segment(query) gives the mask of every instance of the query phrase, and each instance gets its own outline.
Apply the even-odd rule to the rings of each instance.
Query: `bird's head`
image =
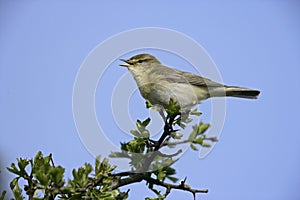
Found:
[[[139,54],[137,55],[136,55],[127,60],[125,59],[119,59],[124,62],[125,62],[125,64],[121,64],[119,65],[125,67],[129,68],[138,66],[142,66],[151,64],[156,63],[156,64],[160,64],[160,62],[153,56],[149,54]]]

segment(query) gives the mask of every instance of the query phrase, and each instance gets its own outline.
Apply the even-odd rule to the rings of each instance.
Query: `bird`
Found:
[[[207,78],[188,72],[180,71],[180,70],[163,65],[157,58],[150,54],[143,53],[134,56],[128,59],[120,59],[123,63],[119,66],[125,67],[129,70],[136,82],[142,97],[148,101],[153,105],[161,106],[166,109],[168,107],[170,99],[175,100],[180,105],[182,110],[189,111],[193,107],[205,100],[212,97],[234,97],[250,99],[256,99],[261,92],[258,90],[235,86],[229,86],[215,82]]]

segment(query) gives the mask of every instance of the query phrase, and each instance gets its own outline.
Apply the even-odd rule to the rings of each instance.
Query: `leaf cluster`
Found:
[[[67,181],[64,178],[65,169],[61,166],[55,166],[51,155],[45,156],[40,152],[38,152],[34,159],[17,159],[17,164],[13,163],[6,169],[17,176],[10,182],[10,187],[16,200],[20,200],[25,198],[23,195],[23,191],[20,187],[19,183],[20,179],[25,180],[24,191],[27,196],[31,199],[37,200],[42,199],[49,199],[49,200],[58,198],[61,199],[101,199],[105,200],[122,199],[126,199],[128,195],[128,192],[122,192],[118,189],[113,189],[108,188],[117,180],[110,175],[116,167],[110,165],[107,159],[100,160],[100,156],[96,158],[95,164],[94,168],[91,164],[86,163],[81,167],[72,171],[73,178]],[[4,199],[6,193],[3,193],[0,199]]]
[[[13,163],[6,169],[17,176],[10,182],[10,187],[16,200],[24,199],[24,192],[31,199],[74,199],[101,199],[106,200],[121,199],[127,199],[129,191],[120,191],[120,187],[138,182],[145,181],[149,189],[153,191],[157,196],[153,198],[147,197],[146,200],[161,200],[166,198],[173,189],[181,190],[190,192],[195,196],[196,193],[206,193],[208,190],[202,190],[192,189],[189,185],[185,184],[186,178],[182,181],[178,183],[179,178],[176,175],[174,164],[178,159],[176,156],[182,154],[182,149],[172,154],[164,154],[162,148],[171,148],[179,144],[188,143],[193,150],[198,150],[199,147],[209,147],[207,140],[215,142],[215,138],[207,138],[205,134],[210,125],[202,122],[193,126],[193,130],[186,141],[182,139],[182,134],[178,132],[178,127],[183,127],[191,121],[188,118],[189,114],[198,116],[202,114],[196,110],[182,114],[180,107],[173,99],[170,99],[169,105],[165,110],[166,115],[163,131],[158,140],[150,139],[150,133],[147,127],[151,122],[150,118],[136,121],[136,129],[130,131],[133,137],[131,141],[120,143],[120,151],[111,153],[109,157],[120,159],[128,159],[132,170],[118,173],[115,172],[116,166],[110,165],[107,157],[102,160],[97,156],[94,166],[88,163],[77,169],[73,169],[71,179],[65,180],[64,175],[65,169],[61,166],[55,166],[52,155],[45,156],[40,152],[32,159],[27,159],[19,158],[16,163]],[[20,184],[21,179],[24,183],[24,189],[21,189]],[[146,108],[153,108],[152,104],[148,103]],[[5,196],[5,192],[3,192],[0,199],[3,200]],[[162,192],[161,188],[165,189]]]

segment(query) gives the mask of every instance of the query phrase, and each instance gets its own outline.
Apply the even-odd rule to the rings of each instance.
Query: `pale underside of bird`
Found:
[[[260,91],[252,89],[234,86],[229,86],[218,83],[204,77],[194,74],[188,72],[184,72],[179,70],[162,65],[158,59],[149,54],[139,54],[127,60],[123,59],[120,60],[126,63],[119,66],[127,67],[133,76],[139,88],[141,95],[153,105],[159,105],[164,107],[168,106],[170,98],[179,103],[182,109],[187,111],[202,101],[212,97],[226,97],[226,96],[252,99],[256,99],[260,92]]]

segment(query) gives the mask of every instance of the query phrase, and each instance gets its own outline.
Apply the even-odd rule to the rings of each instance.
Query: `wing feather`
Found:
[[[175,69],[162,65],[157,66],[157,63],[156,66],[152,72],[153,73],[154,73],[156,77],[161,77],[158,79],[163,80],[165,80],[169,82],[176,83],[189,83],[189,84],[201,87],[224,87],[224,85],[213,81],[209,79],[203,77],[187,72],[185,72]]]

